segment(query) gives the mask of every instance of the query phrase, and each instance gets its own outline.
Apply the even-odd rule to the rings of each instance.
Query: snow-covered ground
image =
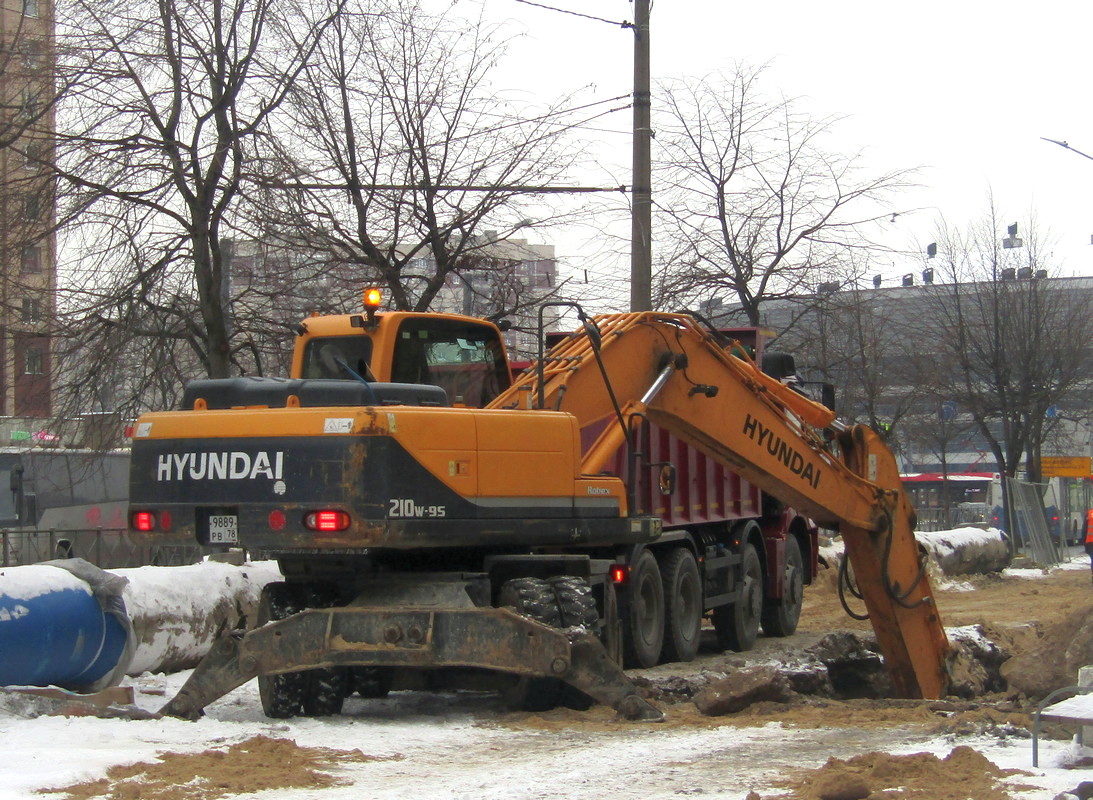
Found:
[[[262,715],[254,681],[209,707],[206,717],[194,723],[171,719],[137,721],[80,717],[0,717],[4,756],[0,763],[0,796],[10,800],[40,800],[39,790],[102,777],[111,765],[154,760],[159,752],[193,753],[262,736],[293,739],[298,746],[356,750],[376,760],[343,764],[336,773],[348,784],[329,788],[282,788],[230,797],[288,800],[404,800],[408,797],[487,800],[494,798],[675,798],[688,794],[744,800],[750,790],[772,795],[777,778],[795,770],[820,766],[831,756],[842,758],[877,750],[899,755],[929,751],[944,757],[958,744],[970,745],[1000,767],[1028,771],[1010,781],[1035,788],[1017,796],[1044,799],[1076,786],[1084,772],[1061,768],[1074,745],[1049,740],[1041,741],[1039,770],[1031,768],[1031,741],[1017,738],[953,737],[932,738],[910,728],[785,729],[778,722],[755,728],[629,724],[541,728],[497,723],[506,718],[489,695],[398,693],[379,701],[351,700],[340,718],[270,721]],[[185,675],[146,675],[127,681],[137,689],[137,705],[154,711],[181,685]]]
[[[778,778],[801,769],[820,767],[830,757],[846,758],[872,751],[905,754],[925,751],[945,756],[957,745],[972,746],[1001,768],[1018,768],[1027,772],[1009,779],[1011,784],[1035,788],[1012,792],[1015,797],[1046,798],[1075,787],[1087,773],[1063,768],[1075,756],[1073,743],[1041,740],[1039,769],[1032,769],[1032,740],[1007,736],[935,736],[914,727],[784,728],[780,722],[758,727],[719,726],[714,720],[692,725],[617,723],[594,709],[587,724],[573,715],[544,720],[505,712],[491,694],[398,692],[382,700],[350,699],[342,716],[323,719],[272,720],[264,718],[254,681],[209,706],[203,719],[189,723],[171,718],[142,720],[39,716],[0,710],[0,738],[5,744],[0,766],[1,800],[41,800],[40,790],[103,777],[111,765],[154,761],[160,752],[193,753],[230,746],[260,736],[294,740],[297,746],[359,751],[370,759],[341,762],[335,772],[345,783],[328,787],[274,788],[221,795],[237,800],[351,800],[418,797],[440,800],[509,798],[603,798],[665,800],[686,795],[743,800],[752,791],[774,796]],[[123,685],[135,687],[137,707],[155,712],[175,693],[190,673],[185,671],[167,675],[146,673],[126,678]],[[158,580],[142,581],[140,570],[121,571],[131,579],[126,599],[149,614],[165,591]],[[185,593],[209,597],[223,582],[222,564],[189,569],[191,584]],[[1059,568],[1089,569],[1084,557]],[[251,572],[267,580],[273,573],[261,565]],[[1044,571],[1023,569],[1021,576],[1035,578]]]

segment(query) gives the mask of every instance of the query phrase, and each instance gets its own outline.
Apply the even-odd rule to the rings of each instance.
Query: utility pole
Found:
[[[651,271],[652,261],[651,238],[651,140],[652,136],[651,121],[650,55],[649,28],[650,0],[634,0],[635,22],[633,116],[632,218],[631,253],[631,311],[652,311],[651,294]]]

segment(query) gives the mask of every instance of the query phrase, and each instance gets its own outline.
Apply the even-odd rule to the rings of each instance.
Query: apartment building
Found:
[[[0,418],[47,418],[51,416],[51,340],[49,323],[53,316],[56,279],[56,243],[53,233],[54,201],[48,169],[53,150],[54,117],[53,104],[53,6],[49,0],[5,0],[0,13],[0,100],[0,211],[4,217],[0,235]],[[35,424],[20,420],[4,427],[30,430]]]
[[[512,327],[503,334],[511,358],[525,360],[535,356],[538,348],[538,309],[543,300],[557,300],[558,278],[555,245],[533,244],[524,239],[491,240],[491,233],[486,232],[484,243],[479,251],[484,267],[450,276],[433,304],[436,311],[486,317],[504,312]],[[559,316],[556,309],[550,309],[544,320],[547,330],[554,330]],[[424,258],[418,266],[426,272],[431,268],[430,259]]]
[[[253,240],[224,241],[230,252],[227,291],[237,322],[244,320],[254,328],[252,335],[269,371],[275,372],[277,363],[287,367],[292,344],[283,337],[284,328],[311,313],[359,313],[361,292],[366,282],[358,266],[341,263],[329,264],[319,255],[269,246]],[[525,360],[537,353],[538,307],[546,299],[555,299],[558,282],[554,245],[532,244],[523,239],[500,240],[487,231],[473,249],[474,266],[449,274],[430,305],[430,311],[485,317],[503,315],[513,326],[503,334],[512,359]],[[404,272],[404,284],[411,295],[437,271],[431,254],[425,253],[410,259]],[[546,317],[547,330],[553,330],[559,314],[553,309]]]

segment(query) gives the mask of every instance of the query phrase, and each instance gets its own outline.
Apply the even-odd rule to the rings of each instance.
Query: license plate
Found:
[[[209,515],[209,544],[238,544],[238,519],[236,515]]]

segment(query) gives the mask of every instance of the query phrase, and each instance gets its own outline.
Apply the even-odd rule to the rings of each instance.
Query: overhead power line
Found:
[[[546,122],[554,118],[629,98],[629,94],[595,101],[579,106],[555,110],[536,117],[525,119],[516,119],[461,135],[451,137],[436,144],[442,146],[446,146],[454,142],[464,141],[476,137],[493,134],[507,128],[520,127],[535,123]],[[631,106],[627,104],[597,114],[581,122],[561,125],[563,130],[576,128],[605,114],[627,109]]]
[[[534,2],[530,0],[515,0],[517,2],[547,10],[555,11],[561,13],[592,20],[602,22],[624,28],[633,28],[634,24],[627,21],[615,21],[597,17],[573,11],[554,7]]]
[[[1072,147],[1065,141],[1056,140],[1045,137],[1039,137],[1043,140],[1060,146],[1084,157],[1093,161],[1093,156],[1087,154]]]
[[[628,191],[628,187],[624,185],[615,187],[565,186],[507,185],[441,184],[434,185],[420,184],[367,184],[362,183],[359,188],[380,191],[410,191],[414,190],[433,191],[505,192],[515,192],[531,194],[574,193],[600,193],[615,192],[624,193]],[[314,190],[327,189],[343,191],[353,188],[349,183],[332,183],[280,182],[260,182],[270,188],[297,190]]]

